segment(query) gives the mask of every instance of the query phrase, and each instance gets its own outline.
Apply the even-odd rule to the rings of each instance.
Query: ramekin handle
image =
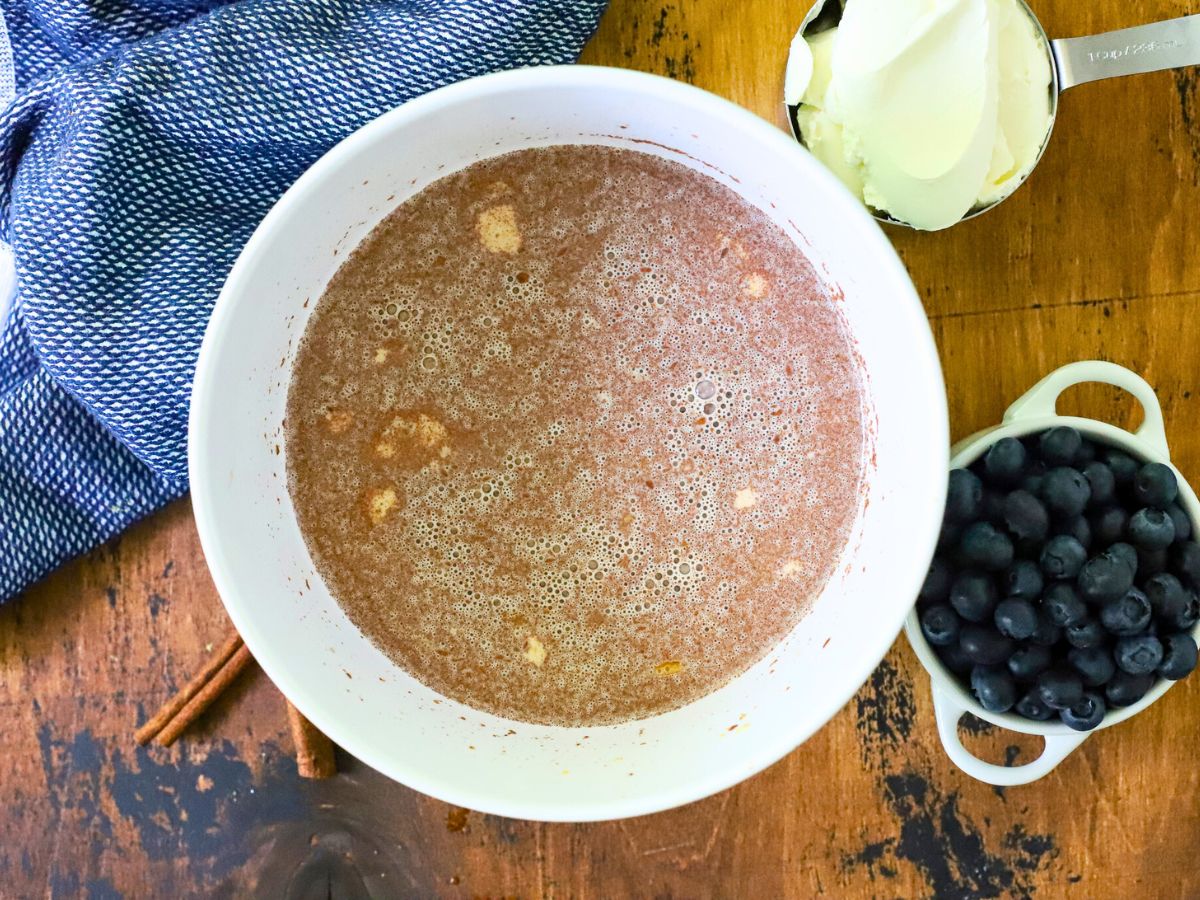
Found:
[[[1019,766],[1006,767],[984,762],[969,752],[959,738],[957,726],[960,719],[968,711],[939,689],[935,684],[932,691],[938,732],[947,755],[965,773],[984,783],[1004,787],[1026,784],[1044,777],[1077,748],[1088,737],[1087,733],[1064,735],[1049,735],[1044,737],[1045,745],[1043,752],[1035,761]]]
[[[1003,422],[1008,423],[1027,418],[1042,418],[1057,415],[1057,399],[1066,390],[1076,385],[1095,382],[1116,386],[1133,395],[1141,403],[1145,419],[1134,435],[1156,453],[1164,457],[1170,457],[1161,408],[1155,392],[1141,376],[1121,366],[1105,361],[1082,361],[1063,366],[1046,376],[1010,406],[1004,415]]]

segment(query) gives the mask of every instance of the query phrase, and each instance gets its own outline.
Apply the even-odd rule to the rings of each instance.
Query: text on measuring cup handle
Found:
[[[1163,41],[1151,41],[1127,44],[1120,47],[1090,51],[1087,54],[1089,62],[1098,62],[1176,49],[1183,47],[1183,42],[1175,40],[1167,40]]]

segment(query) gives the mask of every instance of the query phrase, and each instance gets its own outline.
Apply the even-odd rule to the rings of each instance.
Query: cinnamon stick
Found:
[[[253,659],[239,634],[233,631],[193,678],[137,731],[135,736],[138,743],[143,745],[152,740],[169,747],[232,683]],[[306,778],[327,778],[337,774],[333,743],[288,701],[287,706],[289,722],[295,748],[299,775]]]
[[[212,676],[208,681],[161,730],[155,739],[157,743],[163,746],[170,746],[229,686],[253,660],[248,648],[241,643],[236,650]]]
[[[321,732],[289,701],[286,706],[293,740],[299,775],[304,778],[319,779],[331,777],[337,773],[334,752],[334,746],[328,737]]]
[[[209,682],[243,644],[241,636],[234,629],[196,675],[145,723],[136,733],[135,737],[138,745],[144,745],[154,738]]]

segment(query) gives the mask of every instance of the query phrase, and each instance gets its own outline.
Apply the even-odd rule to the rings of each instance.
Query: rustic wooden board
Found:
[[[681,810],[627,822],[574,826],[518,822],[456,809],[399,787],[343,754],[338,778],[315,784],[296,778],[282,699],[255,669],[175,749],[135,749],[132,731],[195,667],[228,627],[201,558],[188,505],[182,501],[62,571],[0,612],[0,700],[8,726],[0,731],[0,896],[577,897],[1197,897],[1200,887],[1192,844],[1200,828],[1200,779],[1194,761],[1200,682],[1184,683],[1138,719],[1095,737],[1042,783],[1001,791],[972,782],[947,763],[934,734],[927,681],[906,644],[899,642],[857,696],[820,734],[768,771],[733,790]],[[892,233],[926,302],[945,365],[954,431],[958,436],[997,420],[1005,404],[1052,367],[1081,357],[1109,358],[1144,372],[1163,397],[1173,448],[1184,472],[1200,473],[1200,437],[1190,425],[1200,417],[1200,253],[1200,85],[1193,71],[1085,86],[1065,95],[1055,142],[1031,184],[999,211],[938,236]],[[783,126],[779,97],[787,44],[804,11],[804,0],[692,0],[673,3],[615,0],[584,60],[660,72],[724,94]],[[1077,34],[1197,11],[1189,2],[1036,3],[1051,34]],[[1131,425],[1133,404],[1113,391],[1087,388],[1066,398],[1072,409]],[[976,726],[968,741],[991,759],[1023,758],[1037,743]]]

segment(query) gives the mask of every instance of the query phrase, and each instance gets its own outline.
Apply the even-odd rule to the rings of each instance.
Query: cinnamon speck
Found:
[[[468,830],[468,822],[469,810],[461,807],[452,807],[447,814],[446,827],[448,832],[460,833]]]

